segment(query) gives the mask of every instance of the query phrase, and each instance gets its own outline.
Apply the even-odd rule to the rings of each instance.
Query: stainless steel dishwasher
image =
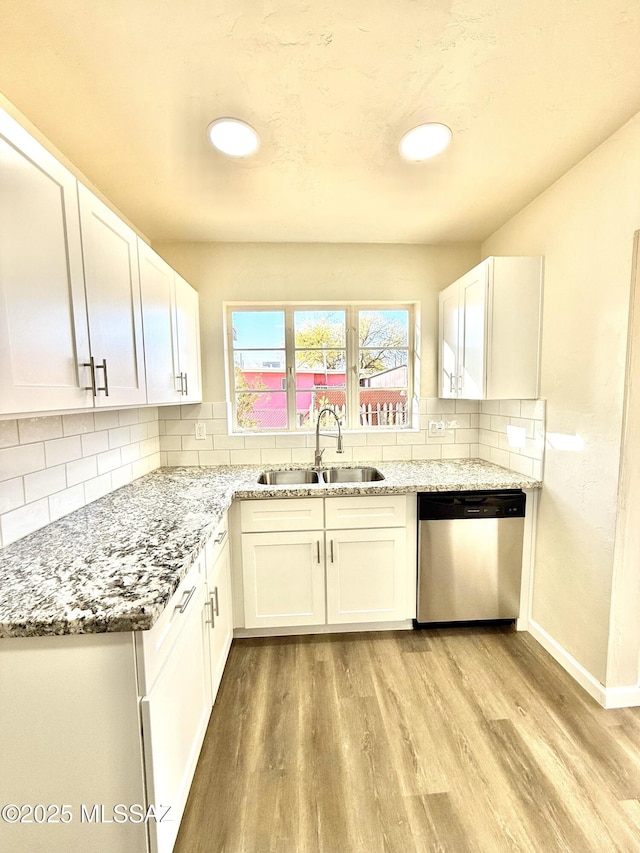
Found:
[[[418,600],[416,628],[428,623],[485,620],[514,620],[519,614],[523,538],[526,495],[520,490],[503,491],[418,493]]]

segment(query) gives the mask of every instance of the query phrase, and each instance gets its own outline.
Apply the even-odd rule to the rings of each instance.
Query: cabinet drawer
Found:
[[[406,495],[393,495],[385,496],[377,495],[375,496],[339,497],[325,499],[326,529],[372,528],[385,527],[401,527],[406,525]]]
[[[229,530],[228,525],[228,515],[225,513],[215,530],[205,545],[205,557],[207,574],[211,571],[218,559],[228,541]]]
[[[136,632],[136,652],[138,668],[139,690],[141,696],[148,694],[180,634],[187,617],[195,606],[199,587],[204,587],[205,575],[204,552],[198,558],[170,600],[154,626],[149,631]]]
[[[323,528],[323,500],[319,498],[304,498],[300,499],[271,499],[242,501],[241,506],[241,528],[243,532],[264,532],[310,530],[319,530]]]

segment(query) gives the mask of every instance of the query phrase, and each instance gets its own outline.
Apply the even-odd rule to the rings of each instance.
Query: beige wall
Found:
[[[225,398],[223,358],[222,305],[223,301],[372,300],[421,301],[422,327],[422,362],[420,394],[424,398],[437,396],[437,341],[438,311],[437,292],[480,261],[479,245],[457,245],[437,247],[382,244],[208,244],[160,244],[153,247],[199,290],[205,401],[219,401]]]
[[[544,485],[540,503],[532,618],[597,679],[605,684],[609,629],[628,316],[634,230],[640,228],[640,114],[483,243],[482,255],[541,254],[545,257],[545,286],[543,328],[541,396],[547,399],[547,434],[552,437],[546,451]],[[577,437],[572,450],[563,449],[553,434]]]

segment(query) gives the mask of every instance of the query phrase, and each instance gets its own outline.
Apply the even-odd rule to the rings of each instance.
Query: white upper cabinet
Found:
[[[202,397],[200,356],[199,305],[198,293],[146,244],[139,240],[139,256],[142,302],[148,403],[160,404],[201,402]]]
[[[8,115],[0,110],[0,413],[17,413],[93,406],[89,369],[79,366],[89,361],[89,346],[75,177]]]
[[[78,189],[86,292],[88,309],[90,346],[96,386],[95,405],[102,406],[139,405],[147,402],[146,395],[142,330],[142,316],[137,249],[137,237],[132,229],[85,187],[79,184]]]
[[[174,273],[178,356],[178,361],[180,380],[180,387],[183,395],[182,402],[189,403],[202,401],[202,391],[200,351],[199,300],[197,291],[176,273]]]
[[[138,245],[143,317],[144,339],[147,391],[147,401],[151,404],[178,403],[182,400],[178,361],[174,274],[173,269],[148,246],[139,239]]]
[[[491,399],[536,398],[539,394],[539,359],[542,289],[542,259],[538,257],[489,257],[439,294],[439,394],[440,398]]]

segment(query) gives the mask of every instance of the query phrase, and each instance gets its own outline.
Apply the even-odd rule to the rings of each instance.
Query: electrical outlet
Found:
[[[429,421],[428,428],[428,434],[433,437],[444,436],[445,432],[446,426],[444,421]]]
[[[195,425],[195,440],[205,440],[207,436],[206,429],[206,423],[202,422],[197,422]]]

